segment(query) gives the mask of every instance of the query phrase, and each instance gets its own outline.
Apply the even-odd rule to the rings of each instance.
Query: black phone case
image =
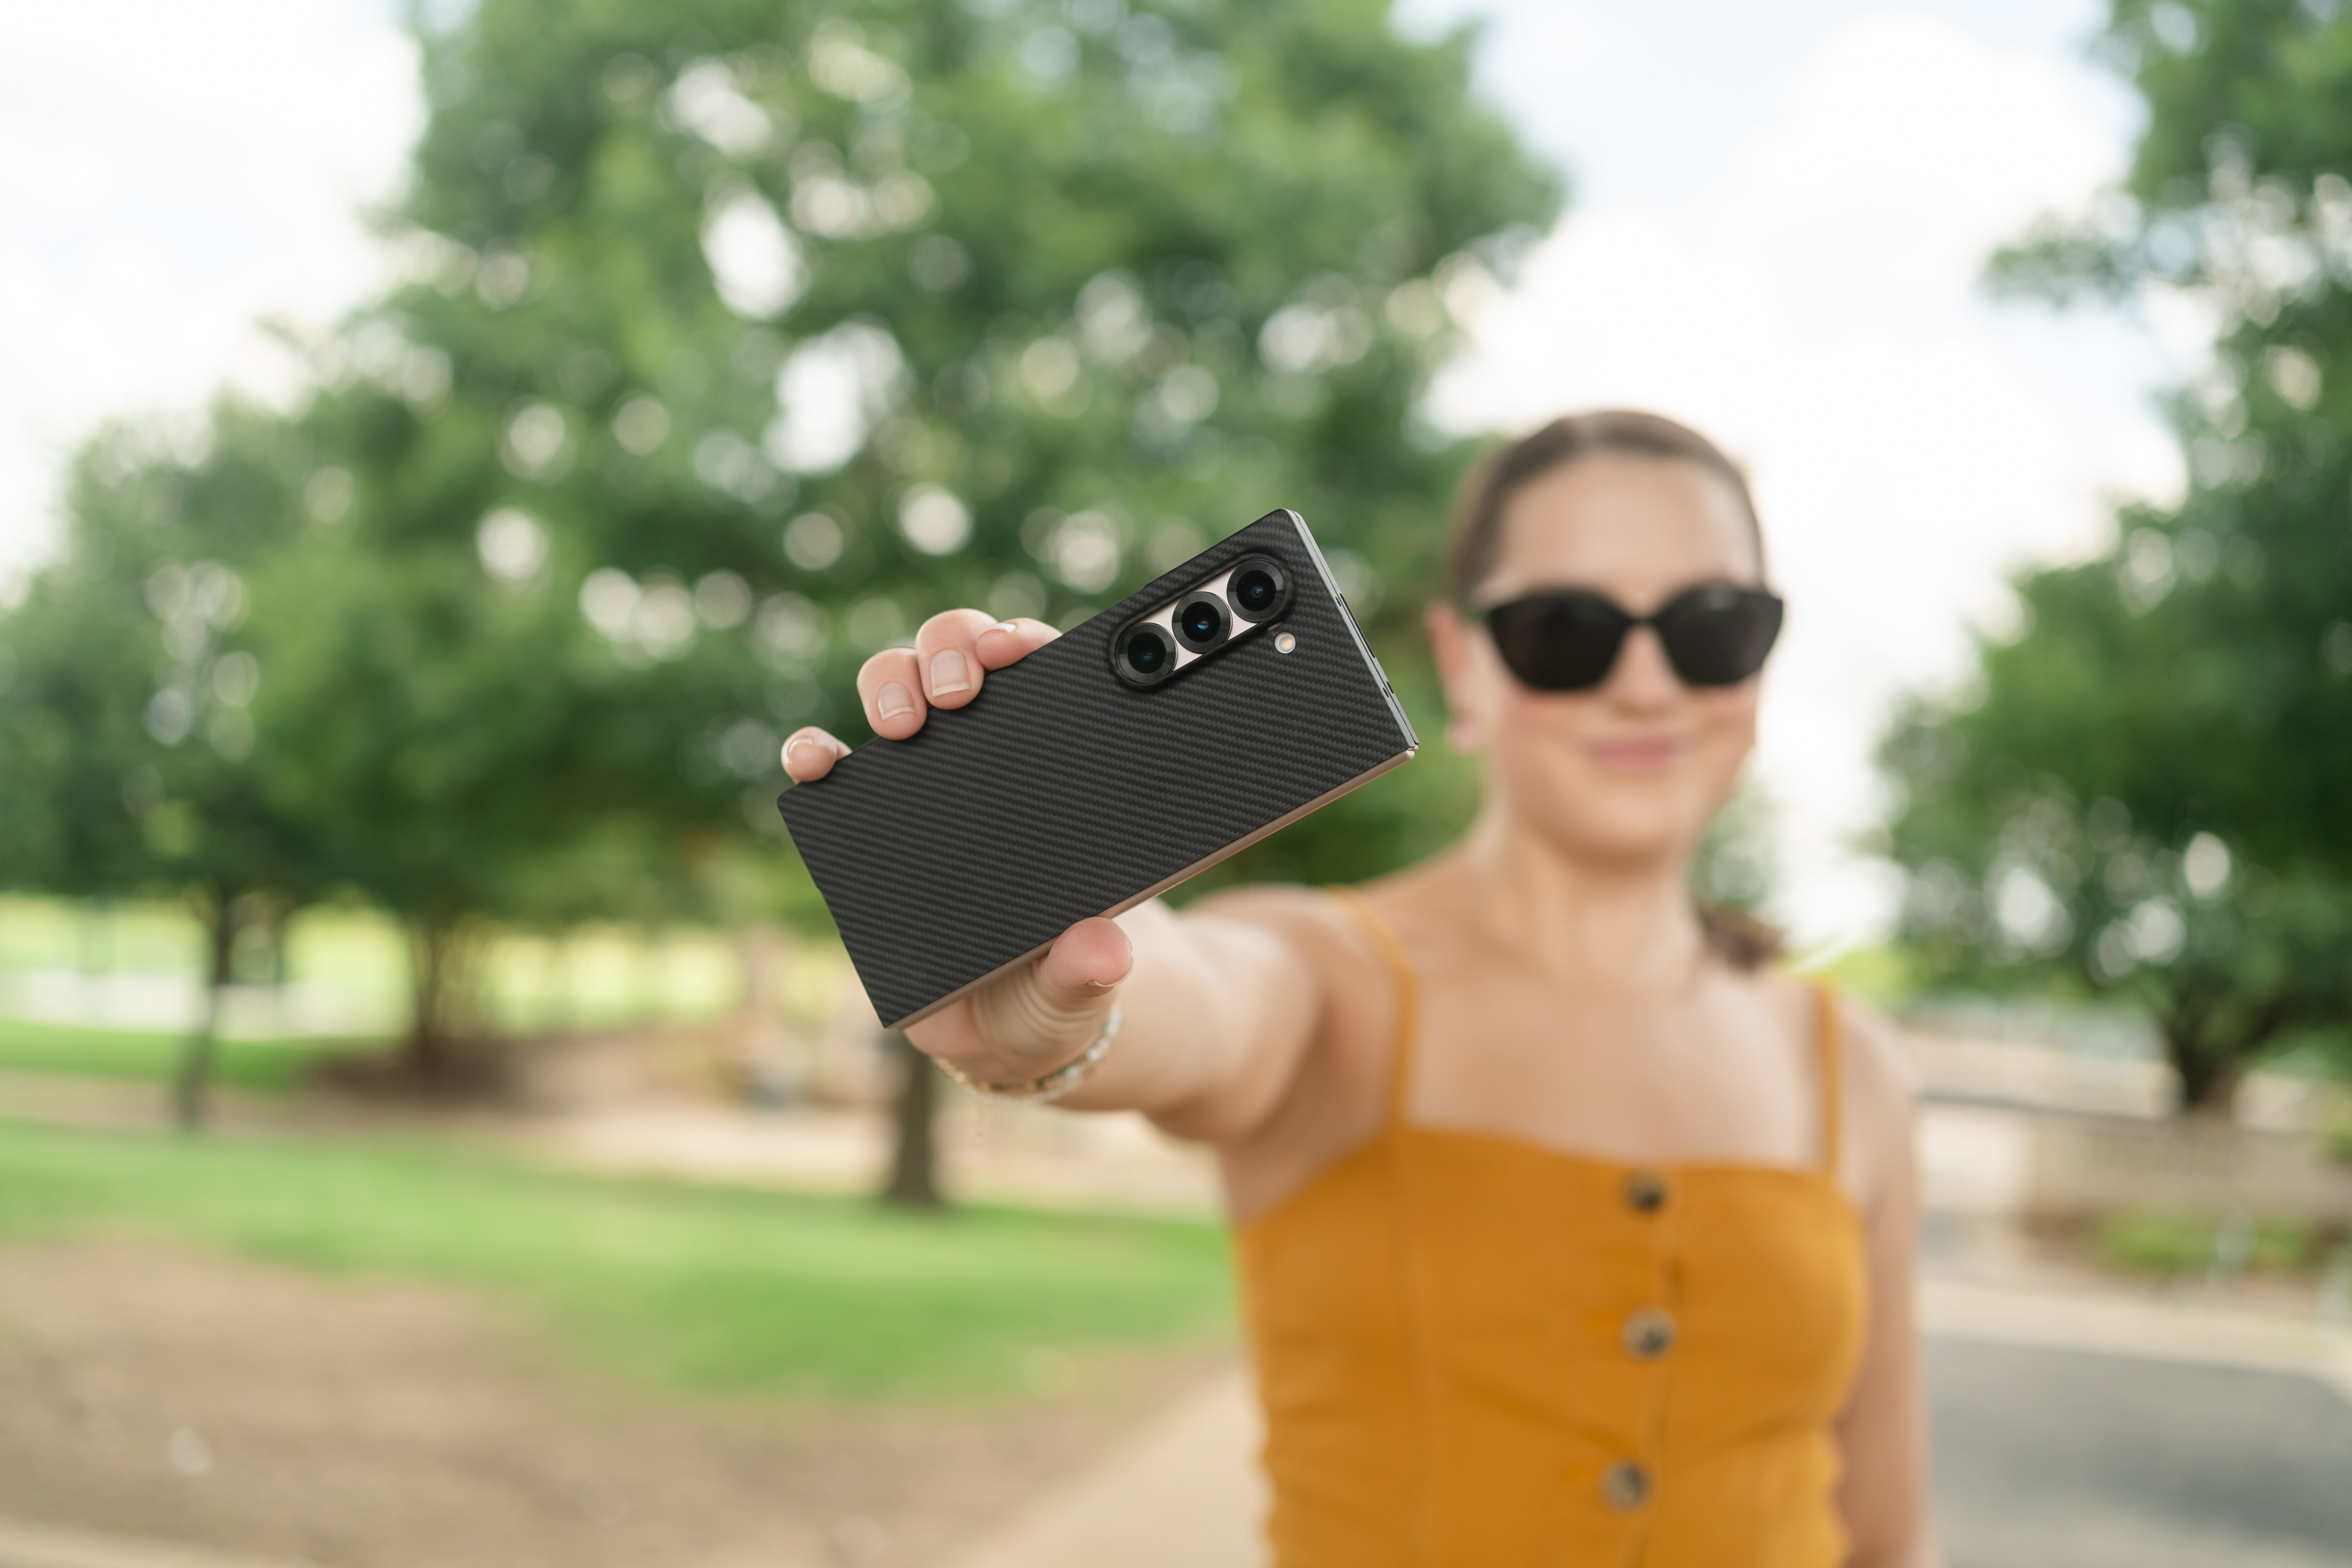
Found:
[[[1016,664],[988,674],[978,698],[961,710],[934,710],[911,740],[875,739],[840,761],[827,778],[785,790],[778,805],[880,1018],[891,1028],[912,1024],[1009,965],[1039,952],[1076,920],[1129,909],[1411,757],[1418,742],[1302,519],[1287,510],[1268,513]],[[1111,673],[1110,641],[1125,624],[1252,552],[1278,558],[1294,587],[1283,617],[1151,689],[1132,689]],[[1282,631],[1296,637],[1291,653],[1276,647]]]

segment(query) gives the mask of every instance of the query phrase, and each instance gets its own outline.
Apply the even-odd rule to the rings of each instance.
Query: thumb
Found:
[[[1135,956],[1127,932],[1110,919],[1097,917],[1074,924],[1034,963],[973,996],[972,1021],[982,1040],[1010,1056],[1059,1060],[1091,1042],[1108,1015],[1116,988],[1131,972]]]

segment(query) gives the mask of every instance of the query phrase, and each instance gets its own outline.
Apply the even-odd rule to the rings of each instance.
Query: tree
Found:
[[[442,595],[504,560],[536,616],[504,650],[481,646],[491,622],[451,613],[401,658],[427,670],[462,664],[464,699],[416,732],[384,689],[374,755],[317,756],[314,788],[364,801],[370,889],[431,931],[453,929],[520,885],[503,856],[438,847],[452,825],[502,820],[500,845],[546,827],[555,795],[693,836],[749,820],[772,835],[776,742],[796,723],[824,721],[858,739],[854,669],[933,610],[962,603],[1073,623],[1137,574],[1171,563],[1276,502],[1309,514],[1369,611],[1381,581],[1423,581],[1460,451],[1412,438],[1412,407],[1455,334],[1447,302],[1553,215],[1555,183],[1467,93],[1467,39],[1407,44],[1371,1],[1053,9],[923,1],[842,13],[717,4],[578,7],[490,0],[424,44],[432,114],[394,233],[412,277],[331,347],[319,410],[350,487],[348,542],[369,564],[341,601],[318,596],[314,719],[348,700],[332,638],[355,623],[415,624],[415,612],[372,606],[383,558],[443,560]],[[1318,875],[1365,875],[1432,830],[1420,796],[1393,790],[1301,826],[1257,854]],[[411,789],[388,764],[448,744],[463,711],[489,712],[478,787],[512,806],[434,815],[443,780]],[[525,643],[569,650],[562,690],[498,697]],[[556,742],[596,734],[610,753],[566,756]],[[535,727],[543,749],[501,756]]]
[[[1911,875],[1902,934],[1931,976],[2007,988],[2052,981],[2141,1005],[2158,1025],[2187,1107],[2226,1112],[2242,1074],[2265,1054],[2316,1038],[2339,1038],[2351,1010],[2352,901],[2344,884],[2309,855],[2260,861],[2262,791],[2228,795],[2213,777],[2215,752],[2250,747],[2285,766],[2301,765],[2297,738],[2244,720],[2261,683],[2227,679],[2232,645],[2213,622],[2245,588],[2189,584],[2135,609],[2127,545],[2088,565],[2028,574],[2017,586],[2032,629],[2015,642],[1982,649],[1981,691],[1957,704],[1916,704],[1898,726],[1883,754],[1906,792],[1892,846]]]
[[[160,440],[161,430],[113,426],[83,451],[69,479],[70,526],[63,557],[37,576],[22,606],[0,624],[0,645],[14,679],[0,687],[0,796],[10,804],[0,827],[0,882],[77,898],[169,890],[182,894],[205,931],[205,999],[173,1082],[175,1115],[184,1128],[201,1124],[223,989],[230,983],[240,927],[257,917],[269,925],[320,890],[310,825],[279,810],[263,784],[270,759],[257,756],[252,709],[263,671],[250,647],[248,573],[284,540],[293,511],[285,491],[300,456],[273,416],[223,404],[205,425],[193,450]]]
[[[1995,262],[1996,283],[2044,299],[2189,289],[2221,321],[2212,366],[2171,405],[2190,478],[2178,505],[2126,508],[2112,548],[2089,564],[2030,574],[2018,584],[2027,630],[2012,645],[1984,647],[1980,688],[1959,703],[1919,704],[1904,719],[1885,754],[1908,792],[1893,846],[1914,874],[1905,929],[1943,973],[2021,978],[2059,964],[2094,990],[2136,995],[2156,1015],[2189,1105],[2223,1110],[2247,1066],[2296,1040],[2344,1040],[2352,1014],[2352,552],[2343,546],[2346,494],[2352,493],[2352,20],[2308,5],[2116,2],[2105,46],[2147,99],[2150,117],[2126,184],[2087,221],[2048,226]]]
[[[239,647],[263,671],[247,710],[260,804],[305,833],[305,875],[371,898],[410,925],[418,971],[412,1065],[439,1072],[465,1020],[467,956],[487,921],[562,919],[604,897],[673,914],[757,911],[822,921],[774,816],[781,734],[812,720],[862,739],[851,683],[857,663],[940,607],[972,603],[1067,624],[1276,503],[1312,519],[1379,637],[1405,624],[1372,614],[1381,586],[1426,581],[1440,508],[1465,455],[1413,425],[1412,406],[1456,334],[1451,306],[1555,213],[1558,184],[1468,92],[1468,38],[1406,42],[1376,0],[1165,3],[885,0],[861,6],[486,0],[421,36],[429,114],[408,192],[383,222],[403,280],[308,351],[317,374],[307,404],[268,427],[276,488],[249,514],[193,513],[175,561],[225,560],[204,531],[264,526],[269,547],[235,568],[250,601]],[[1317,876],[1367,874],[1432,829],[1421,801],[1460,792],[1441,774],[1356,797],[1256,851]],[[141,458],[122,485],[176,484],[169,460]],[[78,531],[112,503],[77,492]],[[141,742],[124,707],[105,732]],[[209,830],[212,797],[184,803]]]
[[[365,421],[383,449],[354,467],[362,531],[465,543],[493,508],[520,507],[552,536],[551,600],[580,595],[622,660],[657,665],[720,644],[736,684],[666,708],[697,732],[673,738],[740,768],[756,799],[781,786],[770,740],[806,721],[860,730],[849,683],[858,662],[937,609],[967,603],[1068,622],[1276,503],[1306,511],[1370,610],[1381,586],[1425,581],[1460,451],[1410,439],[1412,406],[1455,335],[1446,303],[1554,213],[1555,184],[1467,92],[1468,39],[1408,44],[1372,1],[1054,8],[924,0],[856,10],[627,4],[589,14],[533,0],[492,0],[425,43],[432,112],[397,237],[416,278],[354,331],[346,384],[388,388]],[[1409,827],[1368,797],[1261,850],[1318,875],[1360,875],[1391,863]],[[453,481],[436,495],[400,481],[422,467]]]

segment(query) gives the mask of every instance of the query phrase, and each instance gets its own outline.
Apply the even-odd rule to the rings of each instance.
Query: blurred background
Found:
[[[1654,406],[1706,429],[1751,468],[1790,616],[1752,779],[1697,869],[1702,891],[1782,923],[1798,952],[1900,1019],[1919,1081],[1938,1533],[1958,1568],[2193,1568],[2352,1562],[2352,22],[2333,0],[1821,0],[1649,8],[1612,0],[604,0],[89,1],[0,19],[0,1566],[1251,1563],[1259,1506],[1212,1173],[1136,1121],[982,1108],[881,1036],[774,813],[781,736],[812,721],[861,741],[855,668],[950,605],[1072,624],[1276,504],[1307,516],[1425,734],[1443,731],[1417,628],[1452,488],[1486,439],[1580,406]],[[1475,805],[1471,768],[1436,749],[1202,879],[1353,880],[1443,845]]]

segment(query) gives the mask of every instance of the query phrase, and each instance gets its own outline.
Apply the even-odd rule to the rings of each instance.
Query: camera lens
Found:
[[[1184,647],[1197,653],[1205,653],[1224,642],[1229,627],[1229,618],[1223,603],[1213,593],[1202,590],[1188,595],[1177,604],[1171,618],[1176,635]]]
[[[1173,651],[1168,640],[1156,626],[1146,626],[1136,629],[1126,641],[1122,655],[1129,669],[1139,676],[1155,677],[1164,672],[1171,664]]]
[[[1225,585],[1226,594],[1236,616],[1254,624],[1272,618],[1285,609],[1288,596],[1288,582],[1280,565],[1265,556],[1247,557],[1234,567]]]

